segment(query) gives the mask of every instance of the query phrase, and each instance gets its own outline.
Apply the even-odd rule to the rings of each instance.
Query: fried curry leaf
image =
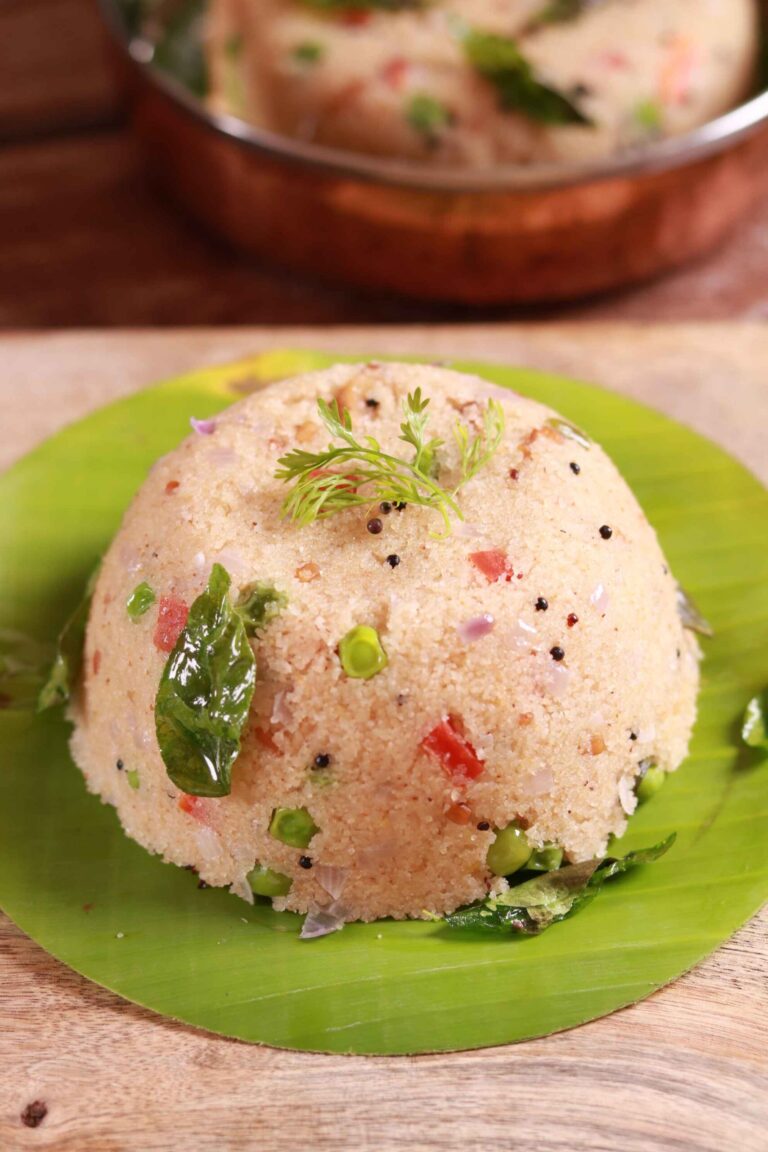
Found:
[[[66,622],[58,637],[56,655],[47,680],[39,694],[37,707],[38,713],[67,703],[81,671],[86,628],[94,589],[99,571],[98,567],[89,579],[82,597],[76,608]]]
[[[475,70],[495,87],[501,108],[506,111],[517,111],[537,122],[551,125],[566,124],[592,124],[590,120],[568,96],[538,79],[531,64],[521,52],[516,42],[510,38],[471,28],[463,37],[463,46],[466,57]]]
[[[768,750],[768,688],[751,699],[748,704],[745,711],[741,731],[742,739],[747,746]]]
[[[550,0],[533,20],[530,26],[535,27],[542,25],[574,21],[589,9],[597,6],[602,0]]]
[[[604,883],[620,874],[658,859],[668,851],[676,837],[674,833],[664,841],[650,848],[629,853],[623,858],[607,857],[565,867],[524,882],[502,894],[459,910],[445,917],[449,927],[507,934],[536,935],[557,923],[571,916],[597,896]]]
[[[167,661],[156,698],[155,717],[158,743],[170,780],[190,795],[221,797],[231,792],[231,768],[240,751],[241,735],[247,719],[255,685],[256,663],[249,641],[244,616],[230,603],[230,575],[220,564],[214,564],[207,588],[192,604],[187,623]]]

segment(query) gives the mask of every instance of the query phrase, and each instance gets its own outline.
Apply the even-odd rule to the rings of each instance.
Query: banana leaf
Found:
[[[525,370],[458,364],[554,406],[610,451],[654,523],[675,572],[716,630],[706,647],[699,716],[689,760],[636,815],[616,851],[621,854],[678,833],[674,848],[658,862],[615,880],[579,914],[536,937],[496,938],[452,931],[439,922],[357,924],[309,944],[298,939],[302,919],[259,903],[253,908],[222,890],[199,890],[194,874],[163,864],[124,837],[113,811],[89,795],[67,752],[68,726],[60,714],[33,712],[35,660],[0,663],[0,906],[30,936],[62,962],[128,999],[189,1024],[243,1040],[302,1050],[386,1054],[465,1049],[516,1041],[572,1027],[648,996],[712,952],[757,910],[768,893],[768,761],[762,751],[741,745],[739,731],[745,704],[768,684],[768,494],[748,472],[707,440],[634,402],[589,386]],[[35,654],[56,636],[152,462],[186,435],[190,415],[206,418],[264,381],[333,363],[334,357],[306,352],[277,352],[238,364],[191,374],[105,408],[41,445],[0,480],[0,642]]]

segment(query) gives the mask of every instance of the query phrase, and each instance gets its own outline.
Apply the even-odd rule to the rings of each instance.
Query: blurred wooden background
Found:
[[[238,255],[206,235],[162,199],[148,183],[113,90],[95,0],[0,0],[0,327],[274,323],[371,323],[530,319],[768,319],[768,199],[716,255],[661,282],[637,290],[556,310],[484,310],[481,314],[450,307],[424,305],[305,280]]]

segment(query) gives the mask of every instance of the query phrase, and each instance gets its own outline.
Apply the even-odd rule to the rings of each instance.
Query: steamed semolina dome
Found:
[[[595,160],[653,139],[685,133],[726,112],[747,97],[754,83],[759,39],[757,0],[393,0],[389,3],[318,0],[212,0],[206,36],[211,83],[210,104],[215,111],[233,114],[288,136],[341,149],[446,167],[481,168],[498,164]]]
[[[546,847],[574,862],[598,856],[635,807],[635,784],[650,763],[671,772],[685,756],[694,715],[698,675],[698,646],[677,615],[676,586],[651,528],[630,491],[605,453],[544,406],[476,379],[431,366],[344,366],[268,386],[204,424],[155,466],[125,517],[98,577],[87,634],[84,685],[76,706],[73,751],[91,789],[115,806],[128,836],[177,865],[194,866],[208,883],[248,894],[248,878],[279,907],[302,911],[340,899],[346,920],[447,912],[485,895],[510,869],[499,834],[512,826],[533,852]],[[295,449],[319,454],[330,440],[318,414],[318,398],[340,404],[358,437],[373,436],[390,456],[411,461],[415,450],[399,438],[407,397],[418,389],[429,400],[427,433],[444,441],[426,468],[446,493],[460,480],[459,424],[470,444],[494,412],[500,443],[456,496],[449,536],[436,508],[368,501],[302,525],[284,517],[283,503],[292,485],[274,477],[278,459]],[[216,629],[216,675],[233,686],[229,719],[240,710],[241,749],[231,762],[231,792],[216,796],[198,794],[199,764],[177,743],[173,771],[162,756],[154,720],[159,688],[205,628]],[[341,490],[363,499],[359,475],[330,465],[313,473],[309,483],[339,482]],[[255,587],[263,613],[247,638],[233,606],[253,599]],[[200,596],[217,585],[222,613],[214,619]],[[210,718],[204,708],[172,714],[200,727]]]

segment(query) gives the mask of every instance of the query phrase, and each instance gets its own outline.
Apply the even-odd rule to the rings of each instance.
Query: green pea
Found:
[[[351,629],[339,643],[339,654],[342,666],[347,675],[352,678],[370,679],[385,668],[388,663],[388,658],[382,647],[378,633],[373,627],[361,625]]]
[[[561,867],[563,859],[563,849],[555,844],[545,844],[540,848],[535,850],[527,862],[525,867],[529,870],[544,872],[553,871]]]
[[[664,783],[667,775],[663,768],[658,765],[651,763],[636,785],[635,791],[639,803],[644,803],[651,799],[660,789]]]
[[[126,603],[126,608],[129,616],[134,620],[140,618],[149,610],[156,600],[156,595],[154,591],[147,582],[141,582],[134,590],[129,597]]]
[[[269,868],[257,864],[247,877],[251,889],[255,895],[273,898],[286,895],[290,890],[292,882],[291,878]]]
[[[306,808],[293,809],[283,808],[278,808],[273,811],[269,827],[269,832],[272,837],[290,846],[298,848],[306,848],[319,829],[314,823],[310,814]]]
[[[487,857],[487,864],[490,870],[497,876],[507,876],[519,870],[525,866],[532,854],[532,850],[524,830],[513,823],[497,832],[493,843],[488,850]]]

